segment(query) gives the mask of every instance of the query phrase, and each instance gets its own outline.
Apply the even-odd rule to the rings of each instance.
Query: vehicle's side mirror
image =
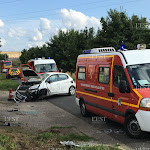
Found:
[[[128,91],[127,82],[125,80],[121,80],[119,84],[119,92],[122,93],[126,93]]]
[[[52,81],[48,81],[49,84],[53,82]]]
[[[45,81],[45,82],[50,84],[51,83],[53,82],[49,80]]]

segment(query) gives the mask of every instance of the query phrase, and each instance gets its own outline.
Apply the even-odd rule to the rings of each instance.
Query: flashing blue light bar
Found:
[[[121,45],[120,48],[122,50],[126,49],[125,48],[125,45]]]
[[[38,57],[35,59],[38,60]]]
[[[91,50],[83,50],[83,54],[87,54],[91,53]]]
[[[47,58],[50,59],[50,57]]]

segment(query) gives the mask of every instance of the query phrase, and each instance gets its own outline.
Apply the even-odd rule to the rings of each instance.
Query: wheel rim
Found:
[[[85,112],[85,104],[83,102],[81,105],[81,112],[84,116]]]
[[[75,94],[75,89],[76,88],[72,87],[70,89],[70,94],[73,95]]]
[[[137,120],[132,120],[129,122],[127,128],[128,126],[128,132],[129,130],[130,134],[135,135],[139,135],[141,132],[141,130]]]

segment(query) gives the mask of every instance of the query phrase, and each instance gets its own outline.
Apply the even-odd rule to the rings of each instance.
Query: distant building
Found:
[[[20,55],[21,57],[21,52],[19,51],[1,51],[0,54],[7,54],[9,59],[19,59]]]

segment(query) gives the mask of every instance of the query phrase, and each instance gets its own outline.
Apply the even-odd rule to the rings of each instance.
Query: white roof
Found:
[[[127,62],[127,65],[142,64],[146,63],[150,63],[150,49],[146,49],[142,50],[132,50],[122,51],[122,53],[123,53],[125,58]]]
[[[104,53],[102,52],[95,54],[82,54],[77,57],[81,57],[94,56],[101,56],[114,55],[118,55],[122,61],[124,67],[126,67],[128,65],[142,64],[146,63],[150,63],[150,49],[145,49],[143,50],[130,50],[124,51],[112,52],[108,52]]]
[[[69,76],[67,73],[57,72],[48,72],[44,73],[41,74],[45,74],[50,74],[48,75],[60,74],[68,75]]]
[[[54,59],[43,59],[40,58],[36,59],[32,59],[28,61],[34,61],[35,65],[38,64],[46,64],[55,63]]]

